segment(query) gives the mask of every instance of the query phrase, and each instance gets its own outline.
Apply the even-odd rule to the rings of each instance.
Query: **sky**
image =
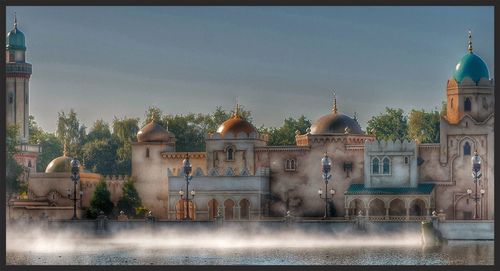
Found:
[[[467,31],[471,28],[474,52],[488,64],[490,77],[494,78],[494,7],[18,7],[8,6],[7,11],[7,32],[13,27],[13,13],[17,13],[18,27],[26,36],[28,62],[33,64],[33,72],[30,83],[30,113],[45,131],[55,132],[58,112],[74,109],[82,123],[89,127],[99,118],[111,123],[114,117],[138,117],[143,119],[148,108],[155,105],[168,114],[212,113],[218,105],[229,111],[234,107],[236,100],[252,113],[255,126],[281,126],[285,118],[304,115],[313,121],[330,112],[335,90],[339,112],[352,116],[356,111],[363,130],[370,118],[385,111],[385,107],[429,110],[440,108],[445,98],[445,86],[459,60],[467,53]]]

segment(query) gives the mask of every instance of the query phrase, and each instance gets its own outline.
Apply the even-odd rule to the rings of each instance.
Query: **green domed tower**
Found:
[[[20,129],[20,138],[22,143],[26,143],[29,138],[28,126],[29,110],[29,82],[32,72],[32,65],[26,62],[25,54],[26,50],[25,36],[18,28],[16,16],[14,14],[14,25],[12,30],[7,33],[6,42],[6,87],[7,101],[6,110],[7,124],[17,124]]]
[[[493,102],[494,98],[493,94],[494,84],[490,76],[487,64],[477,55],[473,52],[471,32],[469,30],[468,39],[468,51],[461,59],[455,67],[452,76],[448,81],[447,88],[447,119],[450,124],[458,124],[466,114],[478,122],[482,122],[492,114],[494,110]]]

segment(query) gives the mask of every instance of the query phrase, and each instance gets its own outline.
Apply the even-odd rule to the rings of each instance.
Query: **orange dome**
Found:
[[[175,137],[175,135],[153,121],[151,121],[151,122],[144,126],[142,129],[138,131],[137,136],[138,142],[167,142],[171,141],[171,139]]]
[[[235,138],[239,133],[243,132],[247,134],[248,137],[252,133],[258,134],[257,133],[257,131],[253,125],[247,121],[243,119],[238,115],[235,114],[235,115],[220,125],[217,130],[217,133],[219,133],[224,137],[227,133],[232,133]]]

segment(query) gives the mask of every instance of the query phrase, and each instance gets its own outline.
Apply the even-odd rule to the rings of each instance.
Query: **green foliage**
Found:
[[[85,142],[86,132],[86,128],[84,125],[80,125],[75,110],[71,109],[68,115],[63,111],[58,113],[57,129],[56,134],[59,139],[63,145],[63,147],[66,142],[67,146],[68,155],[75,157],[81,157],[81,150],[79,146],[82,146]]]
[[[101,119],[96,121],[95,121],[93,126],[90,131],[87,135],[85,141],[87,142],[101,140],[109,139],[111,136],[109,125]]]
[[[311,121],[307,119],[303,114],[298,119],[288,118],[284,120],[284,125],[279,128],[272,128],[268,131],[263,127],[260,128],[259,131],[268,132],[269,136],[269,140],[268,144],[274,146],[296,145],[295,138],[295,132],[298,130],[300,134],[304,134],[307,128],[311,126]]]
[[[114,206],[110,198],[110,192],[107,188],[107,183],[102,179],[97,185],[94,192],[90,202],[90,206],[87,212],[87,218],[96,218],[102,210],[106,216],[112,213]]]
[[[144,218],[146,215],[150,210],[144,207],[145,206],[141,206],[136,208],[135,209],[136,217],[139,218]]]
[[[440,112],[436,110],[429,112],[422,110],[415,110],[413,109],[410,113],[408,119],[408,134],[410,138],[417,141],[421,143],[439,143],[440,135]]]
[[[124,211],[127,216],[132,217],[137,216],[136,209],[141,207],[142,205],[141,199],[134,185],[132,178],[129,178],[124,184],[122,190],[122,194],[121,198],[117,201],[117,207],[119,211]]]
[[[402,140],[408,140],[408,129],[407,118],[402,109],[394,109],[386,107],[386,112],[381,114],[377,116],[372,117],[368,122],[367,129],[368,133],[374,133],[377,139],[385,140],[389,141]]]
[[[30,133],[29,143],[34,144],[39,144],[42,148],[42,152],[39,154],[36,167],[38,172],[43,172],[46,168],[49,163],[55,158],[61,156],[63,152],[63,145],[59,139],[53,134],[45,132],[39,127],[35,121],[34,117],[30,115],[29,122],[29,135]]]
[[[6,186],[6,191],[8,195],[13,193],[18,194],[21,190],[19,176],[23,171],[23,167],[18,164],[14,157],[17,152],[16,146],[20,143],[18,139],[18,134],[19,128],[15,125],[8,125],[6,132],[6,174],[5,178]]]
[[[87,142],[82,148],[83,158],[85,162],[85,167],[93,172],[97,172],[106,175],[110,175],[115,173],[115,169],[116,151],[118,148],[118,143],[115,137],[110,137],[103,139],[98,139],[91,141]]]

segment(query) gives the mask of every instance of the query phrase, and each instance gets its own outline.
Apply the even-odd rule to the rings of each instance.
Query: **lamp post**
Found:
[[[73,215],[72,220],[74,220],[78,219],[76,213],[76,203],[77,201],[82,199],[83,195],[83,191],[80,191],[79,196],[80,194],[80,198],[77,198],[76,189],[77,183],[80,179],[79,170],[79,161],[75,158],[73,158],[70,163],[71,165],[71,180],[73,181],[74,187],[73,192],[73,196],[71,199],[71,192],[69,188],[68,191],[68,199],[72,200],[73,202]]]
[[[472,173],[473,181],[475,185],[475,194],[476,195],[472,196],[473,192],[472,189],[467,189],[467,193],[468,197],[467,204],[470,198],[471,199],[475,202],[475,211],[473,219],[480,219],[479,214],[478,207],[478,203],[483,197],[485,193],[485,189],[480,189],[478,192],[478,187],[480,180],[482,176],[482,173],[480,172],[482,159],[480,157],[477,152],[475,150],[474,155],[471,159],[472,165]],[[479,191],[479,196],[478,194]]]
[[[324,156],[321,160],[322,170],[322,175],[323,179],[325,182],[325,194],[324,198],[322,195],[323,193],[322,189],[319,189],[318,192],[320,198],[325,200],[325,211],[323,219],[327,219],[328,213],[328,201],[329,199],[333,199],[334,193],[335,195],[335,190],[333,189],[330,190],[330,197],[326,194],[328,182],[331,177],[330,173],[331,169],[332,161],[330,157],[329,158],[326,152],[325,152]]]
[[[186,153],[186,157],[183,161],[183,168],[184,174],[186,181],[186,207],[187,207],[185,220],[190,220],[189,211],[189,182],[192,178],[193,177],[189,175],[192,171],[192,167],[190,162],[189,159],[188,153]],[[181,189],[179,192],[182,201],[184,195],[184,191]],[[190,193],[194,200],[195,192],[193,189]]]

